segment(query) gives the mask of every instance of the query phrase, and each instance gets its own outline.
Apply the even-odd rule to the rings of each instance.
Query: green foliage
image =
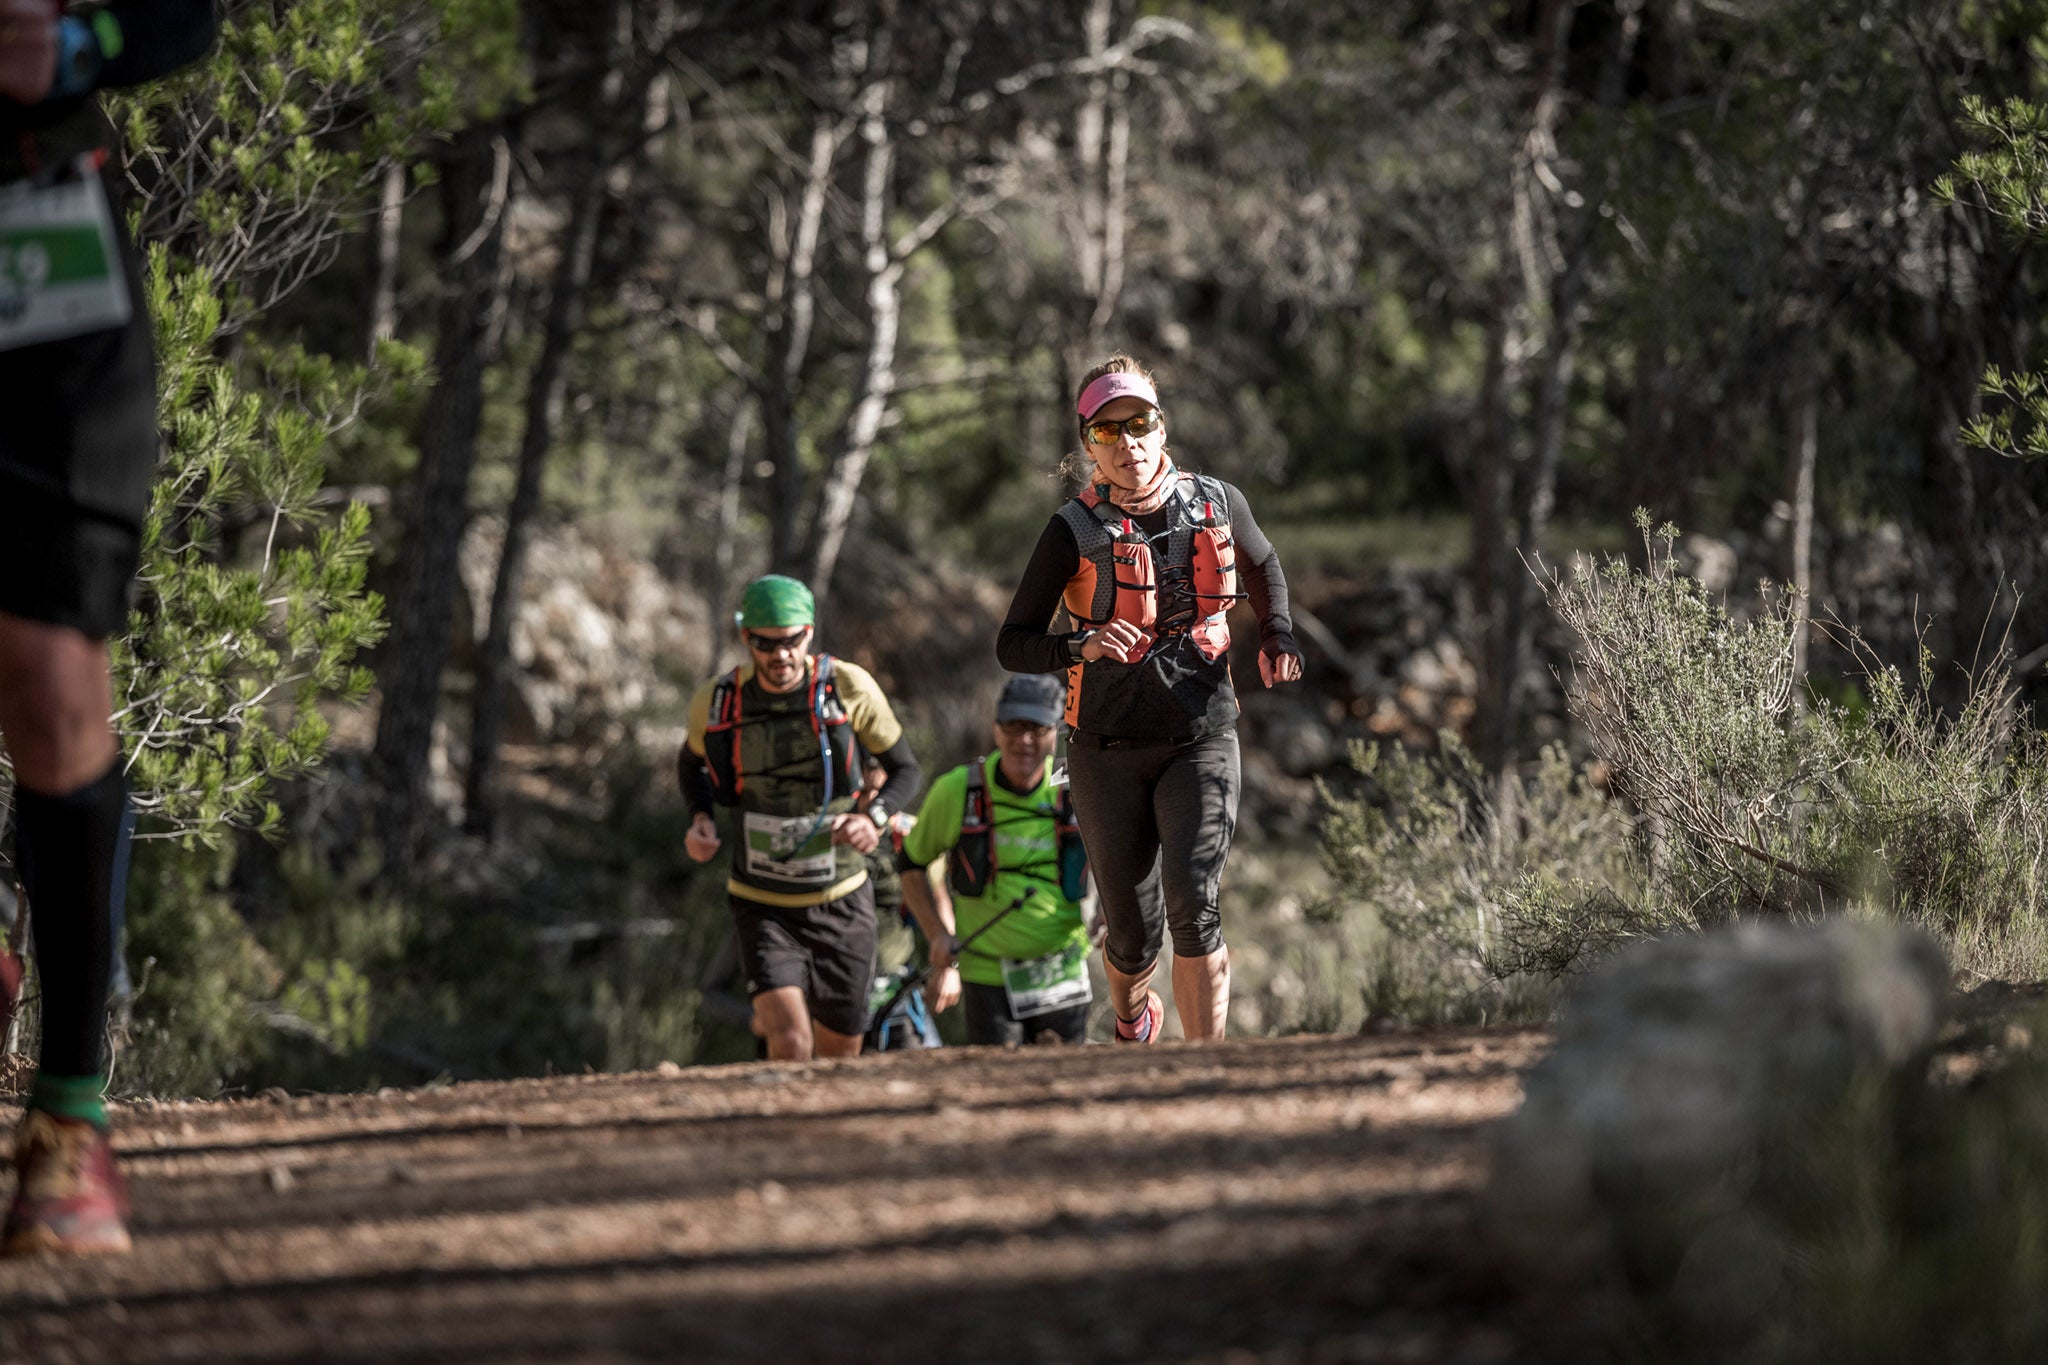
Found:
[[[223,7],[221,38],[208,59],[174,78],[126,91],[110,103],[135,178],[144,190],[139,229],[203,271],[222,293],[227,326],[239,327],[327,268],[347,236],[375,203],[387,168],[418,162],[429,143],[476,117],[487,117],[522,89],[517,0],[232,0]]]
[[[1851,629],[1830,622],[1835,640],[1861,669],[1868,705],[1854,710],[1801,692],[1790,673],[1793,637],[1804,617],[1784,598],[1739,621],[1674,568],[1667,534],[1653,542],[1646,570],[1615,564],[1552,584],[1552,605],[1581,638],[1570,689],[1573,711],[1614,785],[1644,820],[1649,876],[1642,914],[1708,924],[1746,915],[1859,910],[1919,923],[1944,940],[1965,968],[2036,939],[2047,906],[2048,744],[2017,700],[2008,674],[1994,667],[1968,679],[1963,702],[1950,714],[1934,705],[1934,663],[1924,655],[1915,678],[1882,663]]]
[[[221,306],[200,271],[174,269],[165,251],[150,252],[147,296],[157,328],[163,423],[168,433],[168,462],[155,486],[143,537],[142,600],[114,651],[120,732],[132,757],[130,778],[153,833],[172,831],[216,844],[234,824],[270,828],[278,816],[264,795],[268,782],[306,772],[324,756],[330,729],[318,703],[359,699],[371,681],[353,657],[381,635],[381,600],[364,589],[370,515],[360,503],[314,531],[325,443],[369,398],[370,376],[298,350],[259,351],[248,367],[252,387],[215,354]],[[238,522],[253,532],[247,552],[229,528]]]
[[[1933,188],[1938,200],[1951,205],[1968,205],[1988,213],[2013,240],[2027,245],[2048,239],[2048,107],[2018,97],[1995,103],[1974,95],[1964,98],[1960,122],[1973,147],[1958,158],[1953,172],[1939,177]],[[1971,445],[2014,458],[2039,459],[2048,454],[2048,370],[2008,370],[1992,364],[1985,369],[1981,393],[1997,402],[1990,410],[1965,421],[1963,435]]]
[[[1554,750],[1528,775],[1494,792],[1454,741],[1434,760],[1361,751],[1354,761],[1376,785],[1375,798],[1332,802],[1323,848],[1338,891],[1325,912],[1347,934],[1379,1004],[1404,1015],[1456,1017],[1493,992],[1579,970],[1630,938],[1757,917],[1857,913],[1902,919],[1935,933],[1963,971],[2037,980],[2048,971],[2048,748],[2000,670],[1974,676],[1954,714],[1935,707],[1930,659],[1913,680],[1879,662],[1853,631],[1834,624],[1837,642],[1862,665],[1866,701],[1856,708],[1803,693],[1791,675],[1792,635],[1804,617],[1782,596],[1738,620],[1674,566],[1669,528],[1649,538],[1649,563],[1640,571],[1615,560],[1550,584],[1552,606],[1580,637],[1569,686],[1571,707],[1612,797],[1600,794]],[[1360,924],[1385,938],[1359,938]]]
[[[416,350],[387,343],[371,367],[339,363],[301,345],[260,336],[263,312],[323,270],[376,197],[387,169],[419,158],[429,141],[517,92],[516,0],[228,0],[216,50],[188,71],[108,99],[139,196],[133,216],[148,247],[144,297],[154,322],[165,455],[144,524],[139,596],[125,637],[112,643],[117,714],[144,839],[175,837],[181,846],[145,853],[138,861],[127,951],[142,980],[120,1053],[124,1089],[184,1093],[214,1089],[248,1065],[270,1035],[254,1002],[284,990],[280,1011],[335,1047],[362,1046],[370,1023],[368,982],[348,954],[300,962],[289,976],[277,973],[221,891],[233,828],[276,829],[270,784],[309,772],[325,755],[331,731],[322,706],[359,700],[372,681],[354,658],[382,635],[380,599],[364,587],[370,552],[368,508],[356,503],[334,515],[321,498],[330,443],[372,405],[407,396],[425,373]]]
[[[117,1094],[204,1095],[217,1093],[261,1043],[264,1029],[252,1004],[277,989],[279,974],[220,887],[227,861],[219,852],[164,843],[138,850],[130,883],[126,925],[126,954],[135,978],[136,993],[131,1018],[115,1039],[112,1085]]]
[[[1437,755],[1353,744],[1352,766],[1372,784],[1367,796],[1343,799],[1328,792],[1322,845],[1333,889],[1310,913],[1330,926],[1341,962],[1326,978],[1358,992],[1361,1010],[1427,1023],[1527,1018],[1547,1012],[1550,982],[1592,947],[1653,928],[1589,919],[1569,952],[1531,929],[1560,898],[1584,905],[1631,881],[1628,829],[1621,812],[1577,773],[1561,750],[1550,746],[1530,777],[1492,785],[1456,736],[1446,731]],[[1342,999],[1320,1008],[1325,1026],[1355,1025]]]
[[[2036,1288],[2048,1267],[2048,1062],[2025,1041],[2046,1022],[2038,1017],[2003,1030],[2023,1048],[2007,1065],[1989,1048],[1993,1070],[1970,1086],[1933,1088],[1889,1124],[1852,1114],[1818,1139],[1806,1155],[1819,1192],[1793,1239],[1796,1317],[1792,1339],[1801,1358],[1864,1361],[1877,1365],[1934,1360],[2021,1361],[2039,1359],[2048,1348],[2048,1313]]]

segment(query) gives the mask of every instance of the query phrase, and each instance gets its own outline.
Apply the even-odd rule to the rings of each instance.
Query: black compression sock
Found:
[[[126,810],[127,788],[119,761],[101,778],[69,794],[54,796],[16,787],[16,859],[27,896],[30,928],[42,988],[40,1072],[56,1076],[90,1076],[100,1071],[113,952],[113,879]]]

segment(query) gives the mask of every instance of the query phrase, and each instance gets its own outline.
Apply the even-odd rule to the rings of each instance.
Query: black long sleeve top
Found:
[[[218,31],[213,0],[113,0],[106,4],[72,8],[69,12],[89,17],[103,12],[118,26],[119,42],[111,53],[95,31],[93,40],[102,50],[94,89],[121,88],[170,74],[206,54]],[[62,165],[68,159],[106,143],[111,133],[90,92],[25,105],[0,97],[0,181],[16,179]]]
[[[1158,640],[1142,662],[1127,665],[1106,658],[1083,666],[1083,702],[1076,732],[1114,738],[1195,738],[1233,726],[1238,707],[1226,659],[1205,661],[1185,635]],[[1049,520],[1032,553],[997,639],[997,656],[1004,668],[1019,673],[1053,673],[1069,668],[1065,635],[1049,630],[1064,591],[1080,567],[1080,551],[1068,522],[1056,515]],[[1261,648],[1268,653],[1300,653],[1293,637],[1287,589],[1276,548],[1259,528],[1240,489],[1224,483],[1240,581],[1258,625]],[[1174,511],[1171,505],[1130,520],[1147,536],[1162,537],[1172,528]],[[1179,605],[1162,599],[1159,615],[1170,618]]]

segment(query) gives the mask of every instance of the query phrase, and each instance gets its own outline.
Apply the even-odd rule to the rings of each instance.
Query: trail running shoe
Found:
[[[1163,1003],[1157,991],[1148,990],[1144,1007],[1138,1019],[1127,1023],[1119,1017],[1116,1021],[1114,1031],[1115,1042],[1153,1044],[1158,1040],[1163,1024]]]
[[[16,1134],[14,1165],[19,1183],[0,1243],[0,1255],[126,1253],[132,1246],[126,1224],[129,1200],[106,1133],[87,1121],[59,1117],[32,1109],[25,1114]]]

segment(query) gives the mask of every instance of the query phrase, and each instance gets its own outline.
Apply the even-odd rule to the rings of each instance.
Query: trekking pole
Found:
[[[917,968],[904,974],[888,998],[874,1012],[869,1026],[872,1032],[874,1021],[884,1020],[908,991],[920,985],[929,978],[931,968],[928,961],[925,966]],[[965,939],[959,941],[954,954],[956,962],[969,946],[1011,913],[1026,903],[1034,892],[1027,889]]]

